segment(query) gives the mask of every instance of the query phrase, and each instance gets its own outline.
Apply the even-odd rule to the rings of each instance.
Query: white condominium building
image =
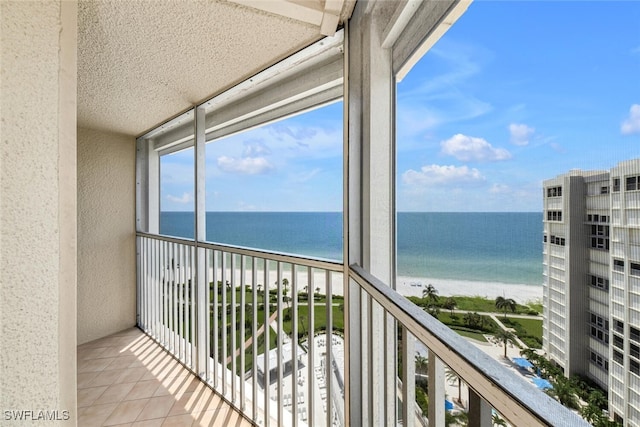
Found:
[[[588,171],[574,170],[543,182],[543,209],[544,236],[543,251],[544,285],[543,301],[544,309],[543,335],[544,349],[549,357],[563,368],[565,375],[580,375],[590,378],[608,391],[609,410],[613,418],[628,426],[640,426],[640,158],[619,163],[609,171]]]

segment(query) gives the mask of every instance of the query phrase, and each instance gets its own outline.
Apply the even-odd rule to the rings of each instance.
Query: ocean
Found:
[[[534,285],[542,285],[542,213],[416,213],[400,212],[397,217],[397,275],[404,276]],[[206,235],[207,241],[335,260],[342,260],[342,213],[332,212],[206,212]],[[192,212],[162,212],[160,219],[160,233],[171,236],[192,238],[194,233],[194,217]]]

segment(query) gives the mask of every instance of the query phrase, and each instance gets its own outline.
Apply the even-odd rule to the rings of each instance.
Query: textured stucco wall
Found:
[[[71,425],[75,424],[76,392],[76,163],[77,3],[65,1],[27,2],[0,1],[1,44],[1,66],[0,99],[1,103],[0,184],[0,406],[1,425]],[[71,421],[65,422],[31,420],[38,415],[23,413],[27,421],[16,421],[6,410],[60,411],[59,418],[65,418],[63,411],[70,411]]]
[[[96,339],[134,325],[136,321],[135,304],[136,293],[135,258],[135,138],[93,130],[78,128],[78,338],[79,344]]]

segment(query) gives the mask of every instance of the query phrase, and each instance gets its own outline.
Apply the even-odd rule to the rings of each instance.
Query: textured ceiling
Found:
[[[320,28],[316,25],[224,1],[80,1],[78,15],[78,126],[132,135],[138,135],[195,104],[223,91],[321,38]],[[348,15],[353,8],[355,0],[345,2],[342,15]],[[264,0],[281,3],[285,0]]]

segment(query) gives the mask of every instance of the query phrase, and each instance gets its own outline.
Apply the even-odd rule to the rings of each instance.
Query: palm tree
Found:
[[[471,313],[472,312],[466,312],[463,318],[464,323],[469,327],[474,329],[478,329],[483,321],[483,317],[482,316],[475,312]]]
[[[496,413],[495,412],[492,416],[492,425],[495,427],[507,427],[507,424],[505,420],[500,417],[501,416]]]
[[[448,297],[444,302],[442,305],[443,308],[448,309],[450,310],[450,314],[453,315],[453,310],[457,307],[457,303],[455,299],[452,297]]]
[[[456,372],[449,368],[447,368],[445,374],[446,379],[449,381],[457,381],[458,392],[458,396],[457,400],[460,405],[462,403],[461,398],[461,389],[462,381],[461,379]]]
[[[419,354],[416,354],[415,357],[416,369],[416,373],[421,374],[426,374],[426,373],[428,369],[428,358]]]
[[[261,284],[257,284],[257,293],[259,297],[262,294],[261,289],[262,289],[262,285]],[[263,297],[263,305],[264,303],[264,295]]]
[[[429,305],[425,310],[426,310],[426,312],[437,319],[439,314],[440,314],[440,308],[437,306],[433,305]]]
[[[424,299],[425,298],[426,298],[430,304],[438,301],[438,292],[436,288],[432,285],[428,284],[426,288],[424,289],[422,294]]]
[[[507,356],[507,344],[510,343],[515,343],[515,335],[510,331],[502,329],[501,329],[494,333],[494,337],[499,341],[503,343],[504,347],[504,357],[506,360]]]
[[[596,389],[591,391],[587,399],[587,405],[582,407],[580,411],[581,416],[587,421],[594,425],[599,425],[603,416],[602,409],[606,406],[607,402],[606,398],[601,391]]]
[[[514,300],[510,298],[506,298],[499,296],[498,296],[495,301],[495,307],[500,310],[504,310],[504,315],[505,319],[506,317],[507,310],[509,310],[513,313],[515,312],[517,305],[517,304]]]
[[[578,400],[576,396],[576,391],[571,383],[563,377],[557,382],[553,383],[553,388],[546,390],[546,393],[557,399],[561,404],[570,409],[578,409],[579,405]]]

